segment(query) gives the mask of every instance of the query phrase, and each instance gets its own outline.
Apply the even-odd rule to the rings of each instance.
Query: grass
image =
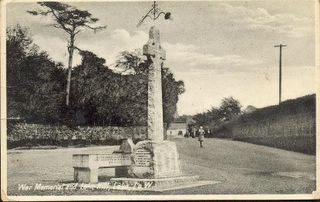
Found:
[[[205,140],[203,149],[199,148],[199,143],[196,139],[190,138],[173,140],[176,141],[181,161],[182,171],[186,173],[200,176],[202,180],[213,180],[220,181],[220,184],[209,185],[198,187],[162,192],[162,194],[274,194],[294,194],[311,193],[315,188],[315,155],[309,155],[263,146],[242,142],[212,138]],[[147,192],[109,191],[92,191],[88,190],[84,191],[79,190],[71,191],[18,191],[18,184],[31,184],[39,183],[51,185],[59,183],[73,182],[72,154],[79,153],[101,153],[112,152],[117,147],[95,146],[97,147],[77,148],[60,148],[53,150],[8,150],[8,195],[77,195],[81,194],[86,195],[151,194]],[[101,170],[101,175],[106,174],[113,174],[112,170]]]
[[[229,138],[234,138],[232,139],[256,144],[269,146],[287,150],[300,152],[308,154],[316,154],[316,128],[315,103],[316,99],[315,94],[298,98],[297,99],[287,100],[278,105],[270,106],[259,109],[251,113],[244,114],[232,121],[225,123],[213,130],[213,134],[212,137]]]

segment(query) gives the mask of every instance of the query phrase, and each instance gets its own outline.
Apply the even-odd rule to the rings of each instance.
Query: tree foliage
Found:
[[[227,97],[229,98],[223,98],[221,105],[219,109],[221,116],[225,121],[229,121],[241,113],[241,107],[240,102],[232,97]]]
[[[131,125],[146,125],[147,121],[147,87],[148,77],[147,73],[148,63],[142,55],[140,50],[136,50],[132,52],[127,51],[121,52],[116,63],[116,67],[133,73],[129,74],[123,74],[115,73],[104,65],[105,60],[96,56],[94,53],[87,51],[82,51],[82,64],[74,68],[74,74],[72,90],[74,97],[72,104],[76,107],[75,111],[78,111],[85,116],[86,124],[113,125],[120,125],[124,126]],[[162,68],[163,97],[164,120],[167,124],[171,122],[176,111],[176,105],[178,101],[178,96],[184,92],[184,85],[182,81],[176,81],[172,73],[168,68]]]
[[[69,58],[68,59],[68,70],[66,90],[66,105],[69,106],[70,92],[70,87],[73,57],[74,49],[80,49],[75,46],[75,38],[77,34],[81,32],[85,28],[93,30],[95,32],[102,29],[106,29],[106,26],[91,26],[98,21],[98,18],[92,17],[92,14],[85,10],[80,10],[71,6],[70,5],[58,2],[39,2],[38,4],[44,8],[44,10],[34,11],[26,11],[32,15],[51,16],[55,23],[52,25],[56,28],[64,30],[69,36],[68,47]]]
[[[146,91],[146,80],[145,75],[122,75],[114,72],[104,65],[104,59],[97,57],[94,53],[87,51],[81,51],[82,63],[74,69],[73,88],[73,95],[72,104],[76,107],[75,111],[80,111],[85,116],[86,124],[111,125],[143,125],[145,121],[146,111],[145,109],[147,96]]]
[[[219,108],[212,107],[211,109],[206,112],[197,114],[194,117],[194,119],[198,125],[204,125],[219,126],[221,123],[229,121],[241,114],[241,106],[240,102],[232,97],[227,97],[229,98],[223,98]]]
[[[147,124],[147,103],[148,61],[140,54],[140,50],[120,53],[119,58],[127,58],[123,60],[116,61],[116,68],[124,69],[123,64],[130,73],[126,72],[126,74],[117,73],[104,64],[106,60],[89,51],[80,50],[80,54],[82,58],[81,64],[73,68],[72,72],[71,93],[73,95],[70,100],[71,105],[67,107],[64,104],[65,88],[66,84],[65,77],[67,72],[62,65],[51,60],[47,53],[39,50],[37,46],[32,43],[32,39],[28,35],[27,30],[18,26],[7,31],[7,62],[8,110],[9,116],[19,116],[29,122],[36,123],[54,123],[67,124],[71,126],[83,125],[144,126]],[[184,85],[182,81],[176,81],[172,72],[167,68],[162,68],[163,100],[164,120],[167,124],[171,122],[176,111],[176,106],[180,94],[184,93]]]
[[[97,31],[105,28],[107,26],[100,26],[94,27],[90,24],[93,24],[97,22],[99,18],[96,18],[92,17],[92,14],[85,10],[80,10],[67,4],[62,3],[58,2],[39,2],[38,4],[43,7],[44,7],[44,10],[34,11],[26,11],[29,13],[33,15],[51,16],[56,23],[52,25],[57,28],[65,30],[65,31],[71,35],[75,35],[79,33],[83,28],[88,28]]]
[[[59,111],[62,98],[64,94],[61,89],[65,87],[65,82],[61,82],[61,78],[65,76],[65,72],[61,64],[53,62],[45,51],[40,52],[38,47],[33,43],[31,38],[28,35],[27,29],[18,25],[15,27],[7,29],[7,39],[6,43],[7,47],[7,87],[8,109],[8,117],[20,117],[30,121],[55,121],[59,120]]]
[[[136,74],[145,74],[148,72],[148,68],[149,64],[145,57],[142,54],[141,49],[137,49],[133,51],[122,51],[118,56],[116,62],[115,67],[124,71],[124,72],[129,71],[130,71]]]
[[[164,121],[167,125],[167,126],[172,122],[174,118],[174,114],[176,113],[177,109],[177,104],[179,97],[179,95],[183,94],[185,92],[184,83],[184,82],[180,80],[176,81],[172,72],[167,67],[163,67],[165,68],[162,68],[162,88],[163,96],[162,94],[163,100],[163,115]]]
[[[162,70],[162,86],[163,116],[164,122],[168,125],[173,121],[177,108],[177,103],[180,95],[185,92],[184,83],[182,80],[176,81],[173,74],[168,67],[162,67],[161,72]],[[146,57],[142,55],[141,49],[137,49],[131,52],[129,51],[124,51],[119,54],[116,63],[116,67],[126,70],[132,70],[135,75],[140,75],[145,79],[144,84],[145,82],[144,94],[147,95],[147,80],[148,69],[150,62]]]

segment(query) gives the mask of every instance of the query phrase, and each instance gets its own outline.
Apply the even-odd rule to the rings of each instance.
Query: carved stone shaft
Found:
[[[161,70],[165,56],[165,52],[161,47],[159,30],[154,27],[150,27],[149,38],[147,43],[143,48],[143,54],[147,56],[151,64],[149,65],[148,86],[148,123],[147,140],[138,142],[133,148],[132,163],[128,171],[129,176],[136,178],[158,179],[171,178],[181,176],[181,172],[178,151],[175,142],[164,141],[163,132],[163,119],[162,96],[162,81]]]
[[[161,68],[163,64],[163,60],[165,60],[165,51],[161,48],[160,41],[160,33],[158,29],[154,27],[151,27],[149,33],[149,41],[144,45],[143,50],[143,54],[147,56],[148,59],[152,62],[149,67],[148,84],[148,126],[147,139],[155,141],[163,141],[164,137],[163,136],[163,119],[162,96],[162,85]]]

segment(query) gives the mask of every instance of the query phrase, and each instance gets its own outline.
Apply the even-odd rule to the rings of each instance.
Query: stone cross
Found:
[[[165,50],[163,50],[160,44],[160,33],[158,29],[154,26],[150,28],[149,35],[149,39],[147,43],[143,47],[143,54],[147,56],[148,60],[151,61],[148,72],[148,114],[147,139],[154,141],[163,141],[164,137],[163,136],[163,119],[162,96],[162,84],[161,69],[163,65],[163,61],[165,60]]]

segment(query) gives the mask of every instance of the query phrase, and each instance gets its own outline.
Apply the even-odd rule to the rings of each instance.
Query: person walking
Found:
[[[200,128],[198,132],[199,134],[199,139],[198,139],[200,143],[200,148],[203,148],[203,144],[205,131],[204,130],[202,126],[200,126]]]

